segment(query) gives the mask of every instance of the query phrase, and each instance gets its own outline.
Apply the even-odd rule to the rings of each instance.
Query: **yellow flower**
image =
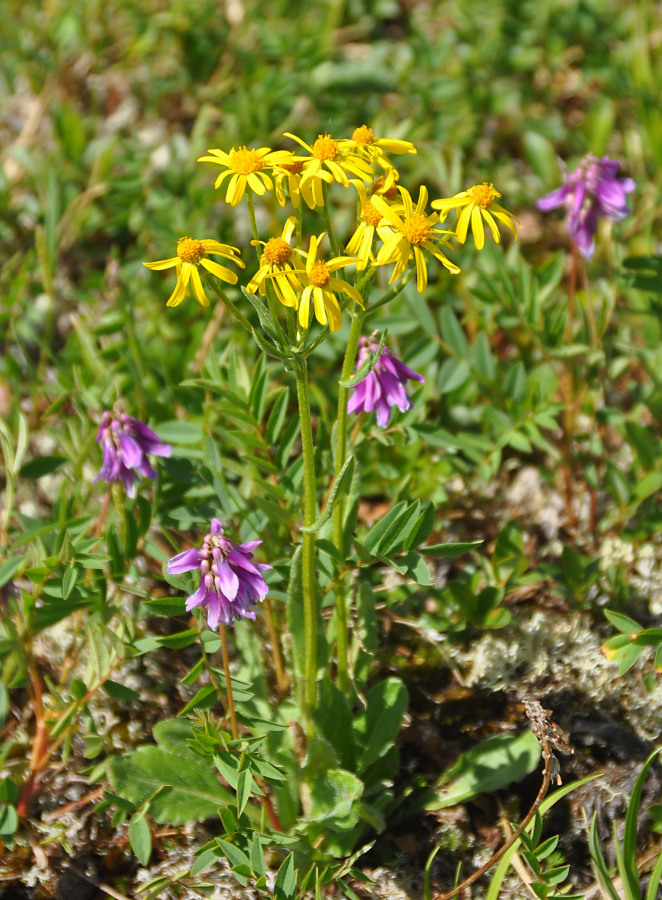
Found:
[[[324,233],[318,238],[312,235],[309,251],[306,255],[306,265],[304,279],[308,282],[302,292],[298,310],[299,323],[304,328],[309,327],[311,312],[310,304],[312,298],[316,320],[323,325],[329,324],[331,331],[338,331],[342,323],[341,309],[335,294],[344,293],[363,307],[363,299],[358,290],[344,280],[332,277],[333,272],[348,265],[355,264],[357,259],[347,256],[334,258],[327,262],[317,259],[317,252]]]
[[[376,138],[373,130],[366,125],[362,125],[353,131],[351,139],[342,140],[339,142],[341,150],[355,149],[369,156],[381,155],[382,152],[389,154],[404,154],[417,152],[413,143],[403,140],[384,138]]]
[[[472,186],[451,198],[433,201],[430,205],[444,215],[442,220],[450,209],[458,209],[463,208],[459,216],[456,231],[457,237],[461,244],[465,242],[470,221],[476,247],[481,250],[484,245],[484,232],[483,219],[487,222],[496,243],[500,243],[500,233],[495,218],[510,229],[517,240],[517,231],[514,222],[521,227],[519,220],[513,215],[494,201],[495,197],[501,197],[500,193],[496,191],[490,182]]]
[[[176,266],[177,284],[166,305],[170,307],[178,306],[186,296],[190,285],[197,301],[203,306],[209,306],[209,301],[204,290],[198,269],[200,265],[223,281],[235,285],[238,280],[237,274],[216,262],[206,258],[208,254],[220,256],[233,262],[243,268],[245,263],[240,259],[238,249],[211,239],[197,240],[183,236],[177,243],[177,256],[152,263],[142,263],[148,268],[154,270],[164,270]]]
[[[403,202],[402,206],[389,206],[383,198],[373,194],[372,203],[383,215],[382,224],[377,228],[384,243],[376,258],[376,265],[396,263],[389,284],[394,282],[403,274],[410,259],[414,259],[416,269],[417,289],[421,293],[427,285],[427,267],[423,249],[436,257],[449,272],[456,274],[461,270],[442,253],[439,245],[447,243],[450,232],[435,229],[440,217],[435,213],[426,216],[425,209],[428,197],[428,190],[423,185],[420,189],[418,201],[414,208],[410,194],[403,188],[399,188]]]
[[[287,185],[287,193],[292,204],[295,209],[299,207],[301,195],[300,192],[300,184],[304,166],[303,162],[299,160],[281,164],[274,167],[273,172],[275,184],[275,192],[278,202],[281,207],[285,206],[287,198],[284,189],[284,185]]]
[[[226,195],[226,202],[233,206],[238,206],[248,186],[255,194],[262,195],[273,187],[272,180],[265,170],[277,165],[291,161],[293,157],[289,151],[272,151],[268,148],[250,149],[245,147],[232,148],[228,154],[216,148],[208,150],[209,155],[197,159],[202,162],[209,162],[226,167],[226,171],[217,176],[214,187],[218,188],[229,178]]]
[[[372,167],[368,161],[357,154],[342,150],[339,143],[328,134],[319,136],[311,147],[300,138],[290,133],[285,133],[286,137],[293,139],[309,152],[311,156],[294,156],[295,160],[303,163],[303,172],[299,185],[300,192],[310,208],[324,206],[323,183],[331,184],[334,180],[345,187],[349,186],[348,173],[368,181],[372,180]]]
[[[374,240],[377,233],[377,227],[383,219],[383,213],[376,208],[368,197],[366,189],[362,182],[351,180],[359,193],[360,213],[360,221],[357,228],[346,247],[346,251],[357,258],[357,269],[360,271],[366,268],[367,264],[376,262],[373,250]]]
[[[279,300],[285,306],[298,309],[298,295],[303,289],[303,285],[300,280],[300,276],[306,274],[303,265],[293,254],[290,243],[295,227],[295,217],[289,217],[284,227],[280,237],[272,237],[266,242],[252,241],[252,245],[263,244],[264,250],[261,260],[260,267],[247,286],[247,293],[254,293],[257,289],[264,296],[266,287],[266,278],[270,279]]]

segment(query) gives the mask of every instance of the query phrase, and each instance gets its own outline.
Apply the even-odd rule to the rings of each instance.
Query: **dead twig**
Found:
[[[537,701],[524,701],[525,712],[531,723],[531,729],[541,745],[544,764],[543,781],[533,804],[519,826],[509,839],[498,849],[486,863],[457,885],[451,891],[437,893],[431,900],[449,900],[465,888],[473,883],[490,869],[520,837],[537,812],[553,780],[560,786],[561,782],[559,763],[552,750],[557,749],[566,752],[573,752],[549,717],[549,712]]]

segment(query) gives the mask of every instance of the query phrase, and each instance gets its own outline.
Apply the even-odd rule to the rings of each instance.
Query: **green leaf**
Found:
[[[133,689],[107,678],[103,685],[104,692],[114,699],[128,701],[139,699],[139,693]]]
[[[208,709],[213,705],[217,698],[216,688],[211,684],[207,684],[202,686],[185,706],[177,715],[183,716],[192,710],[197,708],[204,709]]]
[[[258,329],[252,328],[252,336],[261,350],[266,354],[274,358],[284,361],[290,359],[290,355],[280,349],[265,338]]]
[[[349,492],[352,482],[355,464],[354,457],[350,455],[346,460],[337,477],[334,482],[326,504],[320,515],[310,526],[302,527],[300,530],[305,533],[315,533],[319,531],[328,520],[339,500]]]
[[[473,346],[473,353],[474,367],[477,374],[488,381],[493,382],[496,377],[496,365],[494,357],[490,349],[488,335],[484,332],[480,332],[477,336]]]
[[[406,501],[401,501],[371,528],[366,537],[363,545],[369,552],[376,553],[383,537],[394,521],[398,519],[408,507]]]
[[[241,292],[257,313],[262,329],[276,345],[276,350],[282,353],[282,349],[278,344],[276,332],[270,313],[266,304],[258,294],[248,292],[243,285],[240,285]],[[257,330],[253,330],[255,336]]]
[[[237,815],[241,816],[250,798],[253,787],[253,777],[251,771],[247,768],[239,773],[237,781]]]
[[[335,754],[332,747],[327,741],[315,739],[309,742],[307,753],[301,771],[301,776],[309,790],[310,806],[306,814],[308,821],[324,822],[331,827],[334,820],[345,828],[352,827],[358,822],[359,816],[358,802],[363,791],[363,783],[351,772],[338,768]]]
[[[9,850],[12,850],[14,845],[13,837],[18,828],[19,822],[19,818],[14,804],[0,803],[0,838],[7,846]]]
[[[490,738],[462,754],[457,762],[444,773],[437,786],[437,798],[425,805],[427,809],[434,810],[450,807],[463,803],[484,792],[492,792],[508,785],[513,781],[520,780],[534,769],[538,763],[541,755],[540,745],[532,732],[527,730],[518,736],[498,735]]]
[[[354,729],[361,747],[359,754],[359,772],[365,771],[370,765],[383,756],[390,750],[401,726],[403,718],[408,706],[408,692],[403,682],[396,678],[387,678],[376,685],[365,695],[366,709],[356,717]]]
[[[637,850],[638,837],[637,832],[638,819],[644,785],[649,770],[662,749],[658,748],[649,755],[637,778],[629,800],[623,835],[623,853],[624,869],[621,873],[624,881],[630,885],[633,896],[639,896],[639,880],[637,868],[638,855]]]
[[[656,463],[658,458],[659,452],[658,442],[654,440],[651,431],[647,428],[635,422],[629,421],[625,423],[625,428],[629,443],[634,449],[640,464],[646,470],[652,469]]]
[[[604,614],[611,624],[620,632],[624,634],[638,634],[643,630],[641,625],[627,616],[621,613],[607,609],[605,609]]]
[[[354,717],[345,694],[325,675],[319,688],[319,700],[314,716],[320,736],[326,740],[334,749],[341,767],[345,769],[353,770],[355,766],[356,752],[356,746],[353,730],[353,723]]]
[[[146,820],[144,812],[140,812],[133,815],[129,823],[128,833],[131,846],[136,856],[143,866],[147,866],[151,857],[152,845],[151,832],[148,824]]]
[[[28,462],[22,466],[19,474],[21,478],[30,479],[37,479],[61,470],[67,462],[67,458],[60,456],[54,455],[38,457]]]
[[[297,871],[294,865],[294,854],[291,852],[281,866],[277,874],[274,889],[275,900],[293,900],[296,891],[297,877]]]
[[[471,373],[471,369],[469,363],[466,359],[450,358],[445,360],[439,372],[438,381],[439,389],[442,394],[449,393],[463,385],[468,379]]]
[[[469,542],[443,543],[419,547],[418,552],[426,556],[439,557],[450,557],[457,556],[475,549],[483,544],[483,540]]]
[[[0,587],[1,587],[9,582],[20,568],[27,557],[11,557],[0,564]]]
[[[155,431],[164,443],[179,445],[186,445],[201,444],[203,439],[203,433],[201,427],[197,424],[189,421],[173,420],[161,424]],[[217,386],[211,381],[212,388]]]
[[[156,822],[178,825],[201,820],[216,815],[219,807],[235,802],[233,795],[219,783],[208,760],[189,752],[183,752],[181,746],[176,752],[155,746],[143,746],[127,754],[110,758],[107,763],[109,775],[113,788],[120,796],[138,806],[150,799],[150,813]]]
[[[375,350],[371,351],[357,371],[348,379],[339,381],[340,386],[346,388],[350,388],[354,387],[364,380],[367,376],[375,367],[379,361],[386,339],[387,333],[387,329],[381,334],[378,346]]]
[[[288,389],[284,388],[275,402],[268,419],[265,431],[265,443],[270,446],[276,442],[284,424],[290,398]]]
[[[464,332],[451,307],[446,305],[442,307],[440,319],[441,325],[441,334],[444,341],[455,356],[462,358],[469,358],[469,346]]]
[[[611,900],[620,900],[620,895],[614,888],[600,845],[597,829],[597,814],[594,813],[589,831],[589,852],[594,865],[599,883],[606,895]]]
[[[65,570],[62,583],[63,600],[68,600],[74,589],[78,580],[79,570],[74,567],[70,567]]]

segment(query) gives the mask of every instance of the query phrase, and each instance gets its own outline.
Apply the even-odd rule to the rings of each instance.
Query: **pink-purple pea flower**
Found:
[[[104,411],[96,440],[103,445],[103,466],[93,481],[104,480],[110,484],[118,481],[122,482],[128,496],[132,498],[136,496],[136,485],[141,477],[156,478],[156,472],[147,458],[147,454],[169,458],[173,449],[166,444],[150,429],[140,421],[124,413],[119,403],[112,412]]]
[[[216,630],[219,622],[230,626],[236,618],[256,619],[256,614],[251,608],[257,600],[262,601],[269,590],[261,573],[273,567],[252,561],[253,550],[263,542],[259,540],[247,542],[237,545],[224,536],[221,522],[215,518],[211,522],[210,533],[204,538],[202,548],[186,550],[169,560],[168,569],[169,574],[178,574],[199,569],[201,577],[199,588],[187,598],[186,607],[187,612],[198,606],[207,607],[207,620],[210,630]]]
[[[402,412],[409,410],[413,404],[405,389],[406,382],[410,379],[424,382],[425,378],[401,362],[387,347],[383,347],[378,362],[365,378],[352,388],[353,393],[348,402],[348,412],[376,412],[376,419],[379,427],[386,427],[390,417],[391,409],[394,405]],[[379,342],[373,337],[362,337],[359,342],[359,350],[357,362],[358,371],[370,354],[379,348]]]
[[[636,188],[635,182],[629,177],[616,178],[621,164],[605,155],[600,160],[594,154],[587,154],[574,172],[565,175],[565,184],[541,198],[537,203],[538,209],[545,211],[565,207],[568,233],[586,260],[593,254],[594,240],[600,217],[606,217],[618,222],[629,213],[625,196]]]

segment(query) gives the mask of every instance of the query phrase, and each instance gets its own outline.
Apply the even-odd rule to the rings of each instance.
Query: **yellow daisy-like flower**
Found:
[[[228,268],[206,257],[210,255],[220,256],[243,268],[245,263],[239,258],[239,249],[210,239],[198,240],[183,236],[177,243],[177,255],[171,258],[150,263],[142,263],[148,268],[154,270],[164,270],[175,266],[177,275],[177,284],[166,305],[170,307],[178,306],[186,296],[190,286],[197,301],[203,306],[209,306],[209,300],[205,293],[198,269],[199,265],[228,284],[236,284],[238,280],[237,274]]]
[[[435,229],[440,220],[437,213],[426,215],[425,209],[428,198],[428,191],[423,185],[420,189],[418,201],[415,208],[410,194],[403,188],[399,188],[403,202],[402,206],[389,206],[384,199],[376,195],[372,196],[372,204],[382,213],[383,219],[378,231],[384,242],[376,258],[376,265],[395,263],[395,267],[388,284],[392,283],[402,276],[410,259],[414,259],[416,270],[417,291],[421,292],[426,288],[428,278],[426,261],[423,250],[435,256],[450,273],[456,274],[460,271],[459,267],[450,261],[440,249],[440,244],[446,243],[451,232]]]
[[[357,268],[360,272],[370,263],[375,263],[375,258],[373,250],[375,236],[378,234],[377,229],[383,218],[382,212],[375,207],[368,196],[364,183],[352,179],[352,183],[356,188],[359,195],[360,211],[359,215],[360,221],[357,228],[346,247],[346,251],[357,258]]]
[[[290,243],[295,227],[295,217],[289,217],[280,236],[270,238],[267,242],[251,241],[253,245],[262,244],[264,248],[259,269],[249,282],[246,289],[248,293],[254,293],[259,289],[260,294],[264,295],[266,290],[266,279],[270,279],[280,302],[287,307],[298,309],[298,295],[304,289],[300,277],[305,275],[303,264],[294,256]]]
[[[273,173],[275,184],[275,192],[278,202],[281,207],[285,206],[287,199],[284,188],[287,185],[287,194],[294,208],[297,209],[300,204],[301,195],[300,190],[300,184],[304,167],[303,162],[299,160],[274,166]]]
[[[348,174],[357,176],[366,181],[372,181],[372,168],[370,162],[357,154],[340,148],[340,142],[335,140],[328,134],[319,136],[313,144],[309,145],[300,138],[290,133],[285,133],[286,137],[293,139],[309,152],[311,156],[295,156],[294,160],[303,163],[303,172],[299,185],[300,192],[310,209],[324,205],[323,184],[331,184],[334,180],[345,187],[349,185]]]
[[[484,233],[483,218],[487,223],[497,244],[501,238],[496,219],[506,226],[513,232],[515,239],[518,237],[515,223],[521,227],[519,220],[493,200],[501,195],[490,182],[472,186],[451,198],[432,201],[431,206],[445,216],[450,209],[462,209],[458,219],[456,234],[461,244],[465,242],[470,222],[476,247],[481,250],[484,245]]]
[[[327,262],[317,259],[318,247],[325,234],[323,232],[319,238],[312,236],[309,251],[306,255],[306,264],[304,278],[307,283],[304,288],[299,302],[298,315],[300,325],[307,329],[310,323],[312,298],[316,320],[322,325],[329,324],[331,331],[335,332],[342,326],[342,312],[335,293],[346,294],[363,308],[363,298],[357,289],[344,280],[332,277],[333,273],[339,269],[356,262],[355,258],[346,256],[333,258]]]
[[[417,152],[414,144],[408,141],[388,138],[376,138],[373,130],[366,125],[362,125],[354,130],[351,139],[340,140],[339,144],[342,150],[355,149],[362,153],[372,157],[379,155],[383,152],[389,154],[408,154]]]
[[[273,188],[273,183],[269,174],[264,170],[270,170],[274,166],[291,161],[293,157],[289,151],[272,151],[268,148],[250,149],[245,146],[231,149],[229,153],[216,149],[208,149],[208,154],[197,159],[201,162],[209,162],[226,167],[226,171],[221,173],[217,178],[214,185],[217,190],[227,178],[229,181],[226,194],[226,203],[236,207],[249,187],[255,194],[262,195]]]

